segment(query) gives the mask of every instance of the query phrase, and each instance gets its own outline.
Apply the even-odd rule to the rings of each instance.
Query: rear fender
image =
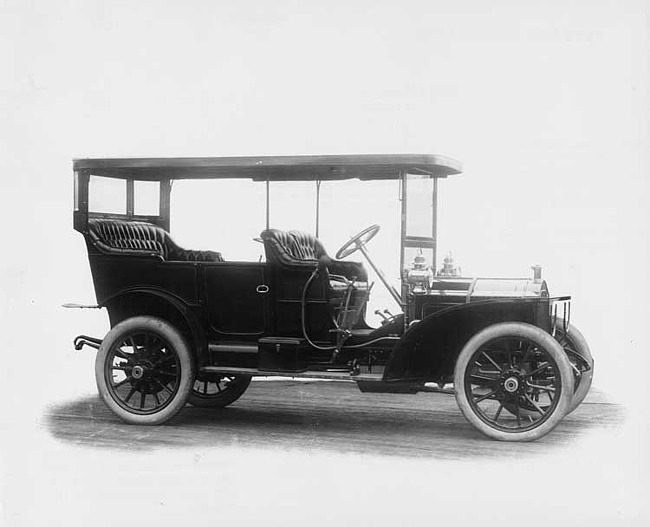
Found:
[[[456,361],[461,350],[473,335],[491,325],[503,322],[522,322],[532,324],[549,332],[550,327],[549,310],[549,300],[544,298],[533,298],[529,299],[502,299],[481,301],[458,305],[435,312],[412,326],[406,331],[389,360],[385,370],[383,380],[389,382],[451,382]]]
[[[121,321],[134,316],[145,315],[159,317],[169,322],[183,334],[194,351],[198,367],[209,364],[209,355],[205,333],[198,313],[177,297],[160,290],[145,288],[134,288],[119,293],[105,300],[101,306],[107,308],[112,328]]]

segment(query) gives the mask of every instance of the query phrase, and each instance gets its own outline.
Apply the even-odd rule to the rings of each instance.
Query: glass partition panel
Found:
[[[406,213],[406,236],[413,236],[431,238],[433,237],[433,203],[434,181],[430,176],[416,175],[408,174],[406,178],[406,198],[407,202]]]

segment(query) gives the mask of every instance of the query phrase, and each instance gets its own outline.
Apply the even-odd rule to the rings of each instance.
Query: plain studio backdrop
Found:
[[[644,1],[476,1],[258,2],[1,1],[0,6],[0,228],[2,244],[0,267],[3,382],[2,455],[0,504],[5,525],[108,524],[115,520],[174,524],[189,519],[272,524],[404,524],[425,521],[504,522],[515,512],[524,523],[581,521],[639,523],[647,520],[648,470],[648,312],[647,13]],[[537,459],[455,462],[341,456],[315,452],[237,450],[175,451],[135,454],[75,447],[54,441],[42,425],[45,405],[94,393],[93,352],[74,353],[70,340],[79,333],[101,336],[109,329],[105,313],[61,310],[62,302],[95,302],[83,238],[72,229],[72,158],[329,154],[340,153],[438,153],[462,160],[465,174],[441,182],[438,259],[450,251],[467,276],[531,276],[530,265],[541,264],[552,294],[573,295],[572,320],[586,336],[596,360],[595,386],[628,408],[622,429],[592,432],[567,449]],[[219,183],[193,193],[179,184],[173,191],[172,235],[185,247],[221,250],[228,259],[258,259],[261,247],[251,240],[264,228],[262,185]],[[323,237],[330,254],[352,234],[376,222],[384,228],[369,249],[394,283],[398,275],[396,186],[353,182],[323,189]],[[298,185],[296,195],[279,186],[272,189],[272,225],[313,230],[313,188]],[[394,308],[377,282],[375,304]]]

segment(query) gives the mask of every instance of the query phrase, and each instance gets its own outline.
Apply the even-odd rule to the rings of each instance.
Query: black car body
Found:
[[[438,272],[436,262],[438,180],[461,173],[460,163],[437,155],[363,155],[229,158],[85,159],[74,160],[75,194],[74,228],[85,237],[98,306],[107,309],[112,329],[104,340],[81,336],[74,341],[78,348],[87,344],[99,349],[96,372],[99,391],[113,412],[130,423],[157,424],[171,418],[187,403],[218,408],[234,402],[245,390],[252,376],[277,375],[355,381],[363,391],[410,393],[421,391],[454,391],[464,414],[477,428],[494,439],[529,440],[543,436],[583,400],[591,381],[593,361],[583,337],[569,323],[570,297],[551,298],[538,270],[532,279],[484,279],[460,277],[447,265]],[[282,181],[334,181],[353,178],[365,181],[394,180],[399,187],[401,211],[400,252],[401,288],[391,286],[364,248],[380,229],[376,224],[362,231],[333,256],[327,254],[316,234],[274,229],[269,220],[269,186]],[[253,262],[225,261],[219,252],[187,250],[178,246],[169,235],[171,194],[174,179],[248,178],[267,186],[266,224],[260,235],[267,261]],[[403,310],[398,315],[384,314],[380,327],[369,327],[364,313],[372,287],[365,265],[342,259],[358,250]],[[125,191],[123,211],[94,212],[88,201],[97,177],[122,181]],[[410,233],[409,186],[430,201],[433,214],[419,221],[417,234]],[[138,214],[135,188],[144,182],[157,188],[157,210]]]

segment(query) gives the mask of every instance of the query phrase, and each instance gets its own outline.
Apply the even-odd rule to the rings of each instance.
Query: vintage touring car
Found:
[[[423,391],[454,393],[462,413],[471,424],[489,437],[513,442],[540,439],[582,402],[591,384],[594,363],[584,337],[569,323],[570,297],[551,297],[537,267],[531,279],[486,279],[458,276],[450,264],[437,271],[436,260],[438,180],[462,172],[458,161],[435,155],[335,155],[325,156],[201,158],[79,159],[74,161],[74,228],[84,236],[98,304],[91,306],[71,304],[67,307],[103,307],[108,311],[111,329],[103,339],[80,335],[73,341],[77,350],[87,345],[97,349],[95,375],[100,396],[114,413],[129,424],[157,425],[171,419],[187,404],[222,409],[243,395],[254,376],[289,376],[355,382],[363,392],[417,393]],[[174,180],[241,179],[245,178],[266,186],[266,225],[260,225],[265,261],[227,261],[215,250],[184,250],[170,236],[171,193]],[[366,182],[394,181],[401,210],[400,249],[401,288],[391,284],[365,249],[381,228],[377,224],[361,230],[331,257],[318,237],[320,184],[350,179]],[[314,182],[316,191],[316,234],[275,229],[269,218],[269,189],[277,182]],[[367,324],[366,309],[372,286],[365,265],[345,259],[357,251],[401,309],[400,313],[377,312],[383,317],[377,328]],[[101,193],[106,181],[117,182],[124,193],[119,211],[108,211],[93,206],[93,193]],[[155,206],[143,207],[137,202],[141,185],[155,188]],[[424,200],[429,209],[414,205]]]

